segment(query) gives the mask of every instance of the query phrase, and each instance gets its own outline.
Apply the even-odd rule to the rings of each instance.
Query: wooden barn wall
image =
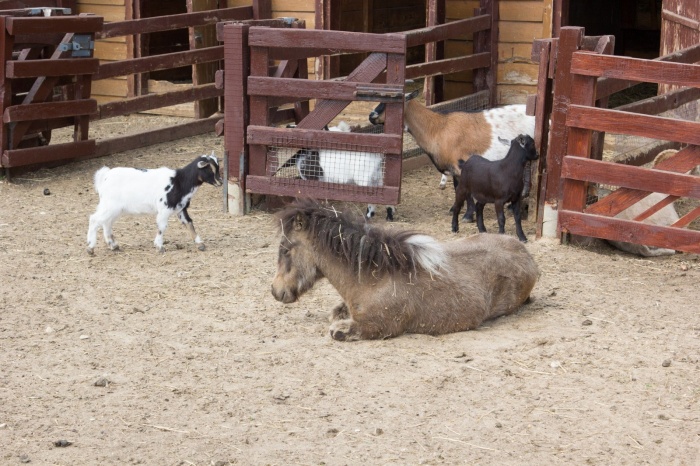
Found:
[[[499,0],[499,36],[497,82],[498,89],[497,98],[499,104],[525,103],[528,95],[536,93],[538,66],[530,59],[532,44],[535,39],[551,37],[551,24],[552,0]],[[470,71],[449,76],[445,82],[445,99],[451,99],[472,92],[472,77]],[[448,21],[472,17],[475,8],[479,6],[479,0],[446,0],[446,15]],[[450,57],[465,53],[471,53],[473,46],[471,38],[460,41],[450,41],[446,46],[446,56]]]
[[[125,0],[76,0],[76,13],[90,13],[104,17],[104,22],[125,21],[126,17],[126,7]],[[97,100],[100,104],[128,97],[128,85],[126,77],[117,77],[93,82],[91,97]],[[128,50],[126,37],[117,37],[108,39],[96,40],[94,56],[104,62],[108,62],[122,60],[130,58]]]

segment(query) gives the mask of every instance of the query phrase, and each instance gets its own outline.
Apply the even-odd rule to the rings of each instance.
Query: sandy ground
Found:
[[[478,330],[437,337],[410,335],[384,341],[341,343],[329,339],[327,313],[340,299],[328,284],[321,284],[292,306],[275,302],[270,292],[279,239],[272,213],[257,210],[242,218],[222,213],[222,191],[205,185],[195,197],[189,211],[208,249],[199,253],[185,230],[172,217],[164,255],[153,249],[154,218],[124,216],[114,228],[123,250],[114,253],[100,241],[92,258],[84,252],[87,221],[97,202],[91,176],[99,166],[178,167],[213,149],[222,154],[222,140],[202,136],[0,181],[0,463],[47,465],[129,464],[158,465],[440,465],[463,464],[528,465],[571,464],[700,465],[700,260],[695,254],[649,259],[630,256],[599,243],[587,249],[534,239],[534,225],[527,221],[528,246],[542,270],[530,304],[512,316],[489,322]],[[453,195],[437,189],[439,174],[427,167],[406,175],[397,220],[388,228],[410,228],[451,240],[449,209]],[[494,210],[487,208],[489,229],[494,230]],[[463,224],[460,235],[473,234],[475,227]],[[508,234],[515,233],[509,216]]]

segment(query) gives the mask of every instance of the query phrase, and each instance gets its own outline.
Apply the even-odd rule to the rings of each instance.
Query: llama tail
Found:
[[[98,194],[100,193],[100,189],[102,185],[106,179],[109,172],[111,168],[105,167],[100,168],[102,169],[97,170],[94,176],[94,183],[95,189]]]
[[[417,234],[410,237],[406,240],[413,248],[415,263],[424,269],[432,275],[440,275],[445,272],[447,261],[447,256],[441,244],[434,238],[430,236]]]

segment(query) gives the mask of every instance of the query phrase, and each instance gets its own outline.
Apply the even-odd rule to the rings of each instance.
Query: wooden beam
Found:
[[[9,123],[23,121],[41,120],[68,117],[72,117],[80,115],[91,115],[97,113],[97,102],[93,99],[86,99],[84,100],[74,100],[54,102],[27,104],[29,105],[17,105],[6,108],[3,115],[3,123]]]
[[[689,144],[700,144],[700,123],[663,117],[638,114],[609,109],[602,109],[578,105],[570,105],[566,117],[566,126],[638,136],[655,139],[676,141]]]
[[[213,136],[216,123],[221,117],[221,115],[215,115],[208,118],[193,121],[181,124],[108,139],[99,141],[96,146],[94,157],[98,157],[143,147],[211,132]]]
[[[17,149],[4,151],[2,158],[2,165],[9,168],[23,166],[48,163],[49,162],[88,158],[93,156],[95,149],[95,140],[81,141],[22,149]]]
[[[278,29],[251,27],[249,35],[249,46],[254,47],[288,48],[292,45],[296,48],[308,48],[318,50],[319,44],[323,44],[323,48],[330,54],[340,52],[364,52],[369,51],[389,53],[405,53],[406,42],[403,34],[374,34],[339,31],[330,31],[295,29]]]
[[[661,170],[643,168],[573,156],[565,156],[562,168],[562,178],[613,185],[650,192],[657,192],[682,197],[689,197],[700,199],[700,178],[690,175]]]
[[[297,180],[286,178],[277,179],[264,176],[247,176],[247,192],[269,194],[280,196],[301,197],[307,197],[321,199],[332,199],[350,202],[369,202],[389,205],[396,204],[399,199],[399,188],[387,186],[379,187],[364,187],[353,185],[338,184],[315,181]]]
[[[56,59],[13,61],[8,61],[6,71],[8,78],[21,78],[47,76],[57,76],[76,75],[93,74],[97,72],[99,67],[99,59],[93,58],[77,58],[73,59],[63,58],[61,59]]]
[[[691,230],[673,227],[666,227],[584,213],[560,210],[558,214],[560,227],[564,230],[572,234],[647,245],[678,250],[683,252],[700,254],[700,231]]]
[[[99,119],[103,119],[121,115],[156,109],[162,107],[223,96],[225,91],[216,88],[215,82],[198,86],[191,86],[186,89],[159,94],[149,94],[144,96],[140,96],[103,104],[99,106]]]
[[[253,14],[252,7],[236,7],[216,10],[205,11],[196,13],[187,13],[149,18],[136,19],[116,22],[106,23],[100,32],[96,34],[96,38],[101,39],[138,34],[143,34],[213,24],[223,21],[232,20],[244,20],[253,19]]]
[[[224,55],[224,46],[214,46],[212,47],[157,55],[103,63],[99,68],[98,72],[92,77],[94,81],[115,77],[148,72],[222,60]]]
[[[101,30],[103,26],[103,18],[99,16],[56,16],[54,17],[22,18],[16,17],[8,17],[6,24],[8,33],[15,36],[23,34],[38,34],[61,33],[88,34]]]

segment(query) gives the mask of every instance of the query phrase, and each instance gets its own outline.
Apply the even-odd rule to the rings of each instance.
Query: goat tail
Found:
[[[415,263],[432,275],[440,275],[446,270],[447,262],[446,254],[441,244],[434,238],[427,235],[417,234],[410,237],[405,241],[412,246]]]
[[[98,194],[100,193],[100,189],[106,179],[109,172],[111,168],[105,167],[100,168],[102,169],[97,170],[94,176],[94,183],[95,189]]]

